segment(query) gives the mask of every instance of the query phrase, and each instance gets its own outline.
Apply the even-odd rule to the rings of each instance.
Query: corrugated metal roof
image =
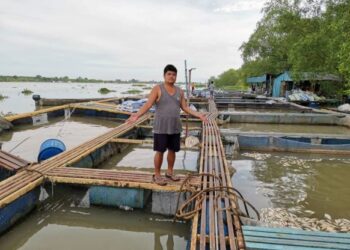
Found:
[[[257,83],[261,83],[266,82],[267,76],[266,74],[265,74],[261,76],[251,77],[247,78],[247,82],[251,84]]]

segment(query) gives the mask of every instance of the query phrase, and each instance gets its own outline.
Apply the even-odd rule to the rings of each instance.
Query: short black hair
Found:
[[[165,66],[164,70],[164,74],[165,76],[166,72],[171,71],[176,73],[177,75],[177,70],[175,66],[170,64],[169,64]]]

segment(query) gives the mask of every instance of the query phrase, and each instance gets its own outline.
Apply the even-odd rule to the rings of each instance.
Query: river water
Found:
[[[0,101],[0,113],[6,114],[10,112],[15,113],[21,113],[35,111],[35,104],[32,99],[32,94],[39,94],[43,98],[97,98],[118,97],[130,95],[131,94],[125,93],[129,90],[138,90],[142,93],[147,93],[151,90],[145,89],[154,85],[150,84],[144,84],[144,86],[136,86],[132,84],[106,83],[60,83],[44,82],[36,83],[28,82],[20,83],[0,82],[0,95],[9,97]],[[107,94],[101,94],[97,91],[101,88],[107,88],[113,91]],[[34,93],[27,95],[21,93],[24,89],[29,89]]]
[[[241,151],[239,156],[231,162],[237,171],[233,177],[234,186],[238,188],[249,201],[255,205],[259,210],[263,208],[282,208],[294,214],[304,217],[324,218],[325,214],[329,214],[334,219],[343,218],[350,219],[350,190],[349,186],[350,174],[349,168],[350,164],[350,157],[344,156],[335,156],[323,154],[279,153],[280,152],[265,153]]]
[[[143,210],[125,211],[115,208],[101,207],[95,206],[88,208],[77,207],[73,201],[71,196],[77,191],[73,188],[56,186],[54,190],[54,196],[49,198],[36,209],[28,216],[5,234],[0,237],[0,249],[5,250],[88,250],[105,249],[103,250],[128,249],[161,250],[166,249],[170,250],[185,249],[190,232],[190,227],[188,223],[179,222],[173,223],[171,218],[155,215]]]

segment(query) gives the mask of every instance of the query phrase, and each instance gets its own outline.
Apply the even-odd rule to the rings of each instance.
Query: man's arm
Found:
[[[148,111],[153,105],[156,101],[158,97],[158,90],[159,86],[158,85],[154,87],[153,88],[150,93],[147,101],[140,109],[137,113],[133,113],[127,120],[128,123],[132,123],[137,121],[139,117],[140,117]]]
[[[186,100],[184,96],[184,92],[185,91],[181,90],[181,97],[180,106],[182,110],[188,114],[189,114],[200,119],[204,122],[208,121],[207,120],[206,115],[202,113],[198,112],[195,111],[191,109],[188,105]]]

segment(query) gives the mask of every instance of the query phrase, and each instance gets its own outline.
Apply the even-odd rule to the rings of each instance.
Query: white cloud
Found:
[[[170,2],[158,0],[145,1],[137,0],[132,1],[94,0],[53,0],[49,1],[31,0],[1,0],[0,8],[0,74],[55,75],[60,76],[64,75],[94,77],[105,79],[121,78],[126,79],[135,78],[148,80],[161,78],[162,69],[166,63],[174,63],[179,69],[179,80],[183,80],[183,60],[187,58],[189,65],[199,68],[194,74],[194,79],[203,81],[212,75],[216,75],[229,68],[241,66],[241,59],[238,49],[241,43],[249,37],[261,15],[258,8],[250,10],[242,1],[174,1]],[[249,0],[251,4],[258,1]]]
[[[265,1],[261,0],[238,0],[219,7],[213,10],[216,12],[231,13],[238,12],[257,11],[261,10],[263,8]]]

